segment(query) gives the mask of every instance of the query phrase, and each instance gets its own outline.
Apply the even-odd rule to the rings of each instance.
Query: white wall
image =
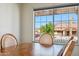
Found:
[[[46,7],[50,7],[55,5],[59,5],[58,4],[48,3],[43,4],[45,3],[41,4],[43,3],[38,3],[34,4],[36,3],[32,4],[34,3],[30,3],[28,4],[21,4],[21,42],[32,42],[33,38],[33,9],[38,8]]]
[[[15,4],[4,3],[6,4],[1,3],[3,4],[0,4],[0,36],[3,34],[7,33],[11,33],[15,35],[17,38],[19,42],[19,38],[20,32],[19,34],[20,29],[18,28],[20,28],[19,23],[20,23],[20,19],[19,16],[20,18],[19,13],[20,13],[19,10],[19,5],[14,3]]]

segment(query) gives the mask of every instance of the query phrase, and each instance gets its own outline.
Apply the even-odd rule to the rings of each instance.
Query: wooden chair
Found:
[[[7,33],[3,35],[1,39],[1,50],[2,52],[5,48],[9,47],[14,46],[14,48],[16,48],[18,44],[16,37],[12,34],[8,33]]]
[[[45,45],[52,45],[53,44],[53,40],[52,36],[48,34],[45,34],[41,36],[39,40],[39,43]]]
[[[75,45],[74,37],[71,37],[71,38],[67,43],[60,51],[58,54],[58,56],[71,56],[73,49]]]
[[[71,41],[65,49],[63,55],[61,56],[71,56],[75,45],[75,42],[73,41]]]

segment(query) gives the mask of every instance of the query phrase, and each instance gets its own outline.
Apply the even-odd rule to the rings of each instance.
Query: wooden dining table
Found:
[[[63,47],[65,45],[57,45],[55,44],[54,46],[54,44],[50,46],[45,46],[38,43],[23,43],[16,46],[17,47],[14,46],[8,47],[2,50],[0,48],[0,56],[57,56],[57,55]]]

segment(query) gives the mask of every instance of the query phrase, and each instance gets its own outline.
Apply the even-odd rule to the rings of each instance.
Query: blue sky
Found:
[[[53,15],[41,16],[35,16],[35,28],[40,28],[41,25],[44,25],[49,22],[52,22],[53,24],[53,18],[54,20],[54,24],[57,24],[61,22],[61,20],[65,22],[65,23],[69,23],[68,22],[71,16],[72,17],[73,17],[74,22],[77,23],[77,14],[76,13],[72,13],[66,14],[68,13],[64,14],[57,14]],[[53,17],[54,15],[54,19]],[[48,22],[46,22],[46,21],[47,21]]]

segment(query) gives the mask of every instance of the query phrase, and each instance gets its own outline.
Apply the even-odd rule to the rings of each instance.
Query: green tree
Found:
[[[43,34],[47,33],[53,35],[54,31],[54,26],[50,21],[48,24],[44,25],[43,24],[40,28],[40,32]]]

